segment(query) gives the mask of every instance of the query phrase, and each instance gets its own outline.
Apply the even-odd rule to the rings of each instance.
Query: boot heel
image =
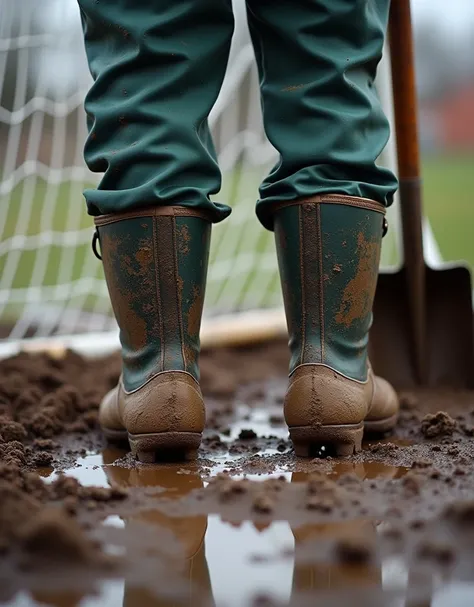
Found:
[[[295,454],[299,457],[309,457],[318,450],[321,446],[326,446],[333,447],[337,456],[345,457],[350,456],[361,451],[364,428],[363,423],[355,425],[331,425],[316,427],[296,427],[290,428],[290,437],[293,443]]]
[[[197,458],[198,449],[201,441],[201,434],[189,432],[163,432],[159,433],[134,435],[129,434],[129,442],[132,453],[141,463],[154,463],[158,461],[179,461],[184,459],[189,461]]]

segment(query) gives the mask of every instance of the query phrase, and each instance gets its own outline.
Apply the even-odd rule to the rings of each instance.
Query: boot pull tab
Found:
[[[385,237],[388,231],[389,225],[387,220],[384,216],[383,225],[383,229],[382,238]]]
[[[102,260],[102,257],[98,249],[98,243],[100,246],[100,238],[98,229],[96,227],[92,240],[92,248],[93,252],[97,259]]]

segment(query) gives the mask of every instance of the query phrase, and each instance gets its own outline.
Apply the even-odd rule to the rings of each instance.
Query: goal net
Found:
[[[0,338],[18,339],[93,332],[116,331],[101,265],[91,252],[92,219],[87,216],[81,191],[97,182],[97,176],[88,171],[81,156],[87,128],[82,103],[90,82],[83,46],[77,0],[0,0],[0,218]],[[258,224],[254,211],[259,182],[276,160],[276,153],[265,137],[262,125],[258,84],[253,54],[245,21],[244,2],[235,0],[236,27],[226,79],[210,119],[223,177],[223,188],[218,198],[234,207],[230,219],[214,227],[205,312],[206,320],[220,315],[265,310],[281,310],[281,298],[273,236]],[[394,230],[384,244],[383,263],[395,262]],[[387,71],[382,69],[382,92],[387,100]],[[393,163],[393,152],[389,146],[384,163]]]

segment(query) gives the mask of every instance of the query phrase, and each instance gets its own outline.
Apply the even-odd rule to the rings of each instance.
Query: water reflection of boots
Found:
[[[126,518],[125,523],[134,522],[147,523],[170,532],[181,546],[179,557],[175,563],[175,555],[170,557],[168,546],[156,546],[155,553],[169,565],[185,578],[186,590],[179,598],[167,595],[161,596],[145,588],[135,586],[127,581],[125,585],[124,600],[124,607],[159,607],[212,605],[212,592],[208,568],[205,555],[204,539],[207,527],[207,516],[192,516],[180,517],[170,516],[157,509],[142,511]],[[185,496],[192,491],[204,487],[196,464],[181,465],[166,464],[128,469],[117,466],[106,465],[104,469],[109,480],[114,483],[123,487],[158,487],[164,490],[158,494],[160,499],[176,500]],[[103,454],[104,464],[112,463],[117,458],[117,451],[107,448]],[[186,598],[182,598],[184,593]]]
[[[47,605],[50,607],[79,607],[86,595],[86,593],[82,593],[75,591],[64,591],[60,592],[48,591],[31,591],[31,597],[36,604],[43,605]]]
[[[301,592],[336,592],[351,589],[380,589],[382,585],[381,569],[372,561],[350,564],[339,562],[331,556],[323,554],[324,545],[348,538],[362,538],[366,542],[376,538],[376,528],[373,522],[364,520],[353,520],[330,523],[310,524],[299,526],[291,526],[295,540],[295,558],[293,582],[293,600]],[[308,474],[304,473],[293,473],[291,482],[302,482],[307,480]],[[352,471],[359,475],[364,472],[359,469]]]
[[[374,461],[368,462],[360,462],[356,463],[349,461],[337,461],[332,468],[332,472],[328,477],[334,480],[346,474],[352,474],[356,476],[361,480],[376,479],[382,478],[389,479],[399,479],[407,473],[408,468],[394,466],[379,462]],[[293,482],[302,482],[306,480],[308,475],[305,473],[293,473]]]

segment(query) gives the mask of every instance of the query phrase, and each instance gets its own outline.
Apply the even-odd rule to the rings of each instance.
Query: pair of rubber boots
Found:
[[[398,401],[394,390],[387,382],[373,374],[367,355],[368,336],[378,272],[381,243],[385,225],[385,208],[375,201],[340,195],[321,195],[280,205],[274,214],[274,230],[289,333],[291,358],[289,384],[284,405],[284,414],[297,455],[310,455],[313,446],[333,445],[337,455],[349,455],[360,450],[364,431],[387,432],[397,423]],[[198,209],[177,206],[156,208],[97,217],[95,222],[109,291],[122,342],[123,372],[118,386],[107,395],[101,405],[99,419],[106,436],[113,440],[128,439],[133,453],[143,462],[153,462],[156,456],[194,458],[199,446],[205,423],[205,410],[199,383],[199,336],[206,280],[211,228],[210,218]]]

